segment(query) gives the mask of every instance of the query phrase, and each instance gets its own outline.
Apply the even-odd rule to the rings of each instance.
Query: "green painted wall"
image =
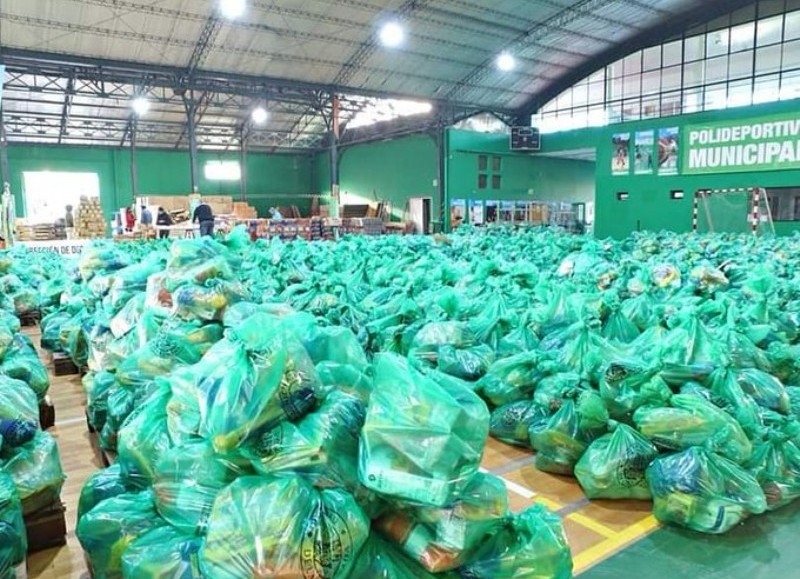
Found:
[[[62,146],[27,146],[11,145],[8,151],[11,186],[17,199],[18,213],[24,212],[24,194],[23,173],[29,171],[68,171],[97,173],[100,181],[101,201],[104,211],[108,217],[118,208],[133,202],[130,166],[130,151],[121,149]],[[296,205],[307,212],[310,205],[312,157],[305,155],[269,155],[252,153],[247,156],[248,188],[248,200],[263,215],[271,204]],[[139,194],[144,195],[181,195],[191,193],[189,154],[183,151],[139,150],[137,156]],[[200,192],[210,195],[231,195],[238,199],[240,194],[240,182],[208,182],[203,175],[203,165],[210,160],[239,160],[239,154],[201,152],[198,157],[200,169]]]
[[[507,135],[489,134],[450,129],[448,133],[447,172],[447,201],[456,199],[475,200],[522,200],[578,202],[594,202],[595,174],[595,164],[591,162],[545,157],[522,153],[509,152],[509,139]],[[483,155],[488,156],[488,170],[480,171],[478,158]],[[479,189],[479,174],[487,174],[487,189]],[[501,157],[500,171],[493,171],[493,157]],[[492,178],[495,174],[501,177],[499,189],[493,188]]]
[[[688,233],[692,228],[692,210],[694,193],[699,189],[712,189],[750,187],[800,187],[800,170],[772,171],[710,175],[630,175],[614,176],[611,171],[613,151],[611,143],[614,133],[634,133],[638,131],[673,127],[718,120],[738,120],[797,110],[797,101],[784,102],[614,125],[607,127],[573,131],[543,136],[543,148],[546,152],[585,148],[585,142],[597,147],[595,235],[599,237],[622,238],[637,230],[668,230]],[[800,229],[800,222],[777,222],[776,233],[789,234]],[[684,190],[684,199],[674,201],[669,194],[672,190]],[[618,201],[617,192],[628,192],[629,201]],[[731,202],[732,208],[739,215],[735,202]]]
[[[380,200],[392,202],[394,218],[401,219],[407,202],[410,197],[430,197],[432,201],[432,220],[440,219],[438,188],[435,183],[438,172],[436,143],[426,135],[414,135],[406,137],[354,146],[342,150],[340,161],[340,189],[343,204],[365,204]]]

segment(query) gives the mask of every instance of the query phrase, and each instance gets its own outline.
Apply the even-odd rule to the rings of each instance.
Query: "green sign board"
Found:
[[[716,122],[685,126],[682,138],[682,173],[688,175],[800,169],[800,112],[745,120]]]

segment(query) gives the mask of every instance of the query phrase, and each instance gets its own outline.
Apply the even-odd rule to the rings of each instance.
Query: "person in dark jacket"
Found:
[[[199,223],[200,227],[200,236],[212,236],[214,231],[214,215],[209,205],[201,201],[201,203],[196,207],[193,218],[193,223]]]
[[[163,207],[159,207],[156,220],[156,225],[164,227],[170,226],[174,224],[174,222],[170,214],[166,212]],[[169,237],[170,231],[165,229],[159,230],[159,237],[163,239]]]

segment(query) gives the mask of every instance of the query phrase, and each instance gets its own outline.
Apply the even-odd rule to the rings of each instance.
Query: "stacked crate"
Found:
[[[233,209],[233,213],[237,219],[244,220],[250,220],[257,219],[258,215],[256,209],[245,202],[233,202],[232,205]]]
[[[82,197],[75,216],[75,224],[77,236],[82,239],[89,239],[102,238],[106,236],[106,224],[99,198],[95,197],[90,198]]]

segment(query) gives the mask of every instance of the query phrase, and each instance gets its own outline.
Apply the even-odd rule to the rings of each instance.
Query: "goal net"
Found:
[[[737,189],[711,189],[699,190],[695,193],[693,213],[693,232],[698,233],[748,233],[756,235],[774,234],[775,230],[768,195],[764,188],[739,188]]]

